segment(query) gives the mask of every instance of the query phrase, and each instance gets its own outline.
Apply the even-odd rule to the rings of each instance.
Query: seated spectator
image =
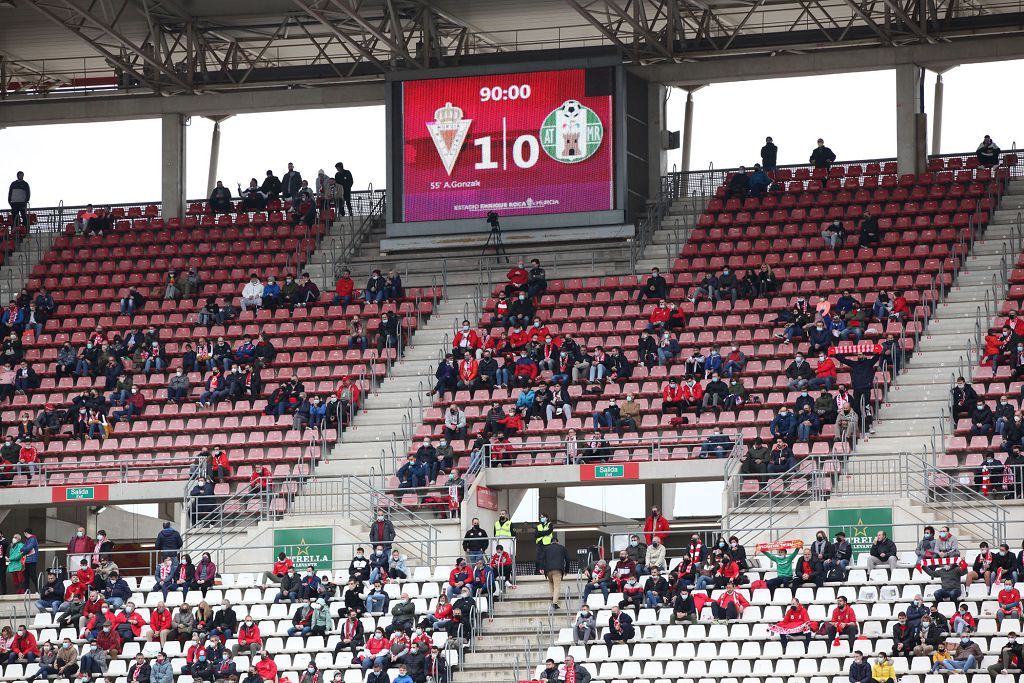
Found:
[[[740,470],[741,474],[749,476],[758,477],[767,473],[767,465],[770,459],[770,452],[769,447],[765,446],[761,437],[755,437],[750,447],[740,457]]]
[[[976,668],[982,661],[984,654],[978,644],[970,639],[968,635],[962,634],[952,658],[944,660],[942,664],[943,668],[949,671],[959,671],[965,673]]]
[[[859,246],[863,248],[873,248],[878,246],[881,242],[881,231],[877,217],[873,216],[870,211],[865,210],[859,227],[860,232],[859,237]]]
[[[763,554],[774,564],[777,576],[767,581],[767,587],[772,591],[779,587],[788,587],[792,584],[794,571],[793,560],[800,552],[800,547],[794,547],[792,551],[788,553],[763,550]]]
[[[1018,640],[1018,634],[1012,631],[1007,634],[1007,638],[1000,651],[997,661],[988,667],[989,674],[994,677],[1012,668],[1020,669],[1024,663],[1024,648]]]
[[[651,274],[640,289],[635,300],[639,303],[646,299],[664,300],[668,292],[667,280],[660,274],[660,269],[656,267],[651,269]]]
[[[823,569],[827,578],[835,571],[841,572],[841,576],[845,577],[845,572],[849,565],[852,559],[852,545],[846,540],[846,536],[844,532],[838,532],[835,536],[835,541],[832,545],[832,553],[830,557],[826,557],[823,561]]]
[[[746,597],[737,591],[735,584],[730,582],[726,586],[726,591],[717,597],[719,598],[711,600],[711,609],[713,617],[717,620],[729,621],[739,619],[744,611],[750,604]],[[691,602],[693,598],[689,598]],[[687,609],[684,605],[683,609]]]
[[[586,602],[584,602],[576,618],[573,628],[573,643],[576,645],[589,643],[597,638],[597,630],[595,616]]]
[[[252,212],[266,210],[268,196],[260,187],[256,179],[252,178],[247,188],[243,191],[240,185],[238,187],[238,192],[243,202],[243,208],[247,211]]]
[[[989,135],[985,135],[982,141],[977,148],[976,155],[979,162],[982,166],[990,167],[997,165],[999,160],[1000,148],[994,142]]]
[[[790,585],[794,590],[807,583],[813,584],[817,587],[822,587],[824,580],[823,570],[821,561],[813,554],[811,547],[804,547],[801,555],[798,559],[796,564],[792,581]]]
[[[219,213],[230,213],[233,209],[231,201],[231,195],[229,190],[224,186],[222,181],[218,180],[215,187],[211,192],[209,199],[209,206],[211,213],[215,216]]]
[[[804,443],[809,442],[811,438],[815,436],[821,432],[821,422],[817,415],[813,412],[811,405],[804,405],[796,415],[796,428],[797,440]]]
[[[832,251],[836,251],[841,247],[845,245],[846,235],[846,230],[841,220],[836,218],[822,231],[821,236]]]
[[[988,543],[983,541],[979,546],[980,550],[974,561],[970,571],[966,575],[965,585],[968,589],[973,582],[980,579],[984,580],[986,587],[990,588],[999,569],[997,565],[997,556],[991,551]]]
[[[879,652],[874,663],[872,665],[872,679],[877,683],[896,683],[897,679],[893,665],[885,652]]]
[[[612,606],[611,613],[608,623],[608,630],[604,638],[605,643],[609,648],[614,644],[618,643],[627,644],[635,635],[632,617],[621,611],[618,606]]]
[[[848,677],[849,683],[874,683],[874,679],[872,675],[872,667],[865,659],[862,651],[857,650],[853,652],[853,661],[850,666]]]
[[[785,612],[781,621],[768,627],[769,632],[778,634],[783,648],[783,653],[787,650],[789,638],[798,635],[803,635],[808,645],[813,637],[810,618],[806,609],[795,597]]]
[[[875,540],[872,545],[867,560],[867,567],[871,570],[875,569],[881,564],[886,564],[892,569],[897,568],[897,549],[895,544],[887,535],[884,531],[879,531],[876,535]]]
[[[944,642],[944,634],[941,628],[932,622],[930,613],[926,613],[922,618],[916,631],[915,630],[916,643],[913,648],[912,652],[914,656],[930,656],[940,644]]]
[[[120,299],[120,315],[133,317],[135,313],[143,308],[145,302],[145,298],[138,290],[135,286],[130,286],[125,296]]]
[[[748,187],[748,195],[751,197],[760,197],[766,193],[772,184],[772,179],[762,168],[761,164],[754,164],[754,171],[750,176]]]
[[[748,175],[744,166],[740,166],[737,172],[734,172],[729,178],[723,199],[727,200],[731,198],[745,199],[748,193],[750,182],[750,176]]]
[[[769,428],[772,435],[777,440],[787,441],[793,438],[796,434],[797,420],[795,415],[786,406],[782,406],[770,424]]]

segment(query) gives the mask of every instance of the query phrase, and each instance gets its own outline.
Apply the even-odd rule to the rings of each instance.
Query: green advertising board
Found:
[[[854,560],[861,554],[869,552],[878,531],[883,531],[892,539],[892,508],[882,508],[832,509],[828,510],[829,535],[831,539],[839,532],[845,533],[847,540],[851,543]]]
[[[333,561],[333,527],[313,527],[298,529],[274,529],[274,553],[273,560],[277,559],[279,553],[284,552],[292,561],[297,570],[301,571],[307,566],[312,565],[318,570],[327,570],[332,569]]]

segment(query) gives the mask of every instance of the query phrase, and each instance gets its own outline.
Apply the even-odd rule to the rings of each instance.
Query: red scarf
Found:
[[[565,683],[576,683],[576,675],[575,662],[571,665],[565,665],[565,678],[564,676]]]
[[[345,640],[352,640],[356,633],[359,625],[359,621],[355,621],[345,620],[343,630]]]
[[[955,564],[960,566],[962,570],[966,571],[968,566],[965,560],[959,557],[948,557],[944,558],[939,558],[921,559],[914,568],[917,571],[923,571],[924,567],[947,565],[951,565]]]
[[[134,681],[138,681],[139,679],[140,674],[141,670],[141,665],[137,665],[134,667],[134,671],[132,676],[132,680]]]
[[[987,497],[990,492],[991,478],[989,468],[986,466],[982,466],[982,482],[981,491],[983,495]]]
[[[613,623],[612,621],[614,631],[621,634],[621,626],[620,622],[621,616],[621,612],[620,615],[616,615],[613,619]]]
[[[448,488],[449,506],[450,511],[458,509],[460,501],[459,498],[459,488],[457,484],[449,484]]]
[[[179,570],[179,581],[185,581],[187,574],[187,564],[181,564]]]
[[[701,551],[702,553],[703,545],[699,540],[697,541],[692,541],[689,546],[690,564],[687,566],[686,573],[690,573],[698,565]]]

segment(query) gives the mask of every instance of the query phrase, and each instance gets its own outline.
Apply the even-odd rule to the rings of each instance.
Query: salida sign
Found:
[[[586,95],[586,70],[570,70],[409,81],[403,84],[403,220],[408,222],[485,217],[490,210],[507,216],[609,210],[614,208],[612,124],[612,95]]]
[[[639,463],[627,463],[617,464],[608,464],[580,465],[580,481],[599,481],[632,480],[639,479]]]
[[[274,529],[274,561],[282,551],[291,559],[295,567],[302,569],[312,564],[316,570],[327,570],[332,569],[333,561],[333,527],[313,527],[300,529]]]

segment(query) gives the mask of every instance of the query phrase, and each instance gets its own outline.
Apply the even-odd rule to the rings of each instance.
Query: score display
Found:
[[[490,210],[504,216],[614,210],[613,95],[587,93],[586,69],[566,70],[406,81],[402,84],[403,196],[402,221],[409,222],[484,218]]]

